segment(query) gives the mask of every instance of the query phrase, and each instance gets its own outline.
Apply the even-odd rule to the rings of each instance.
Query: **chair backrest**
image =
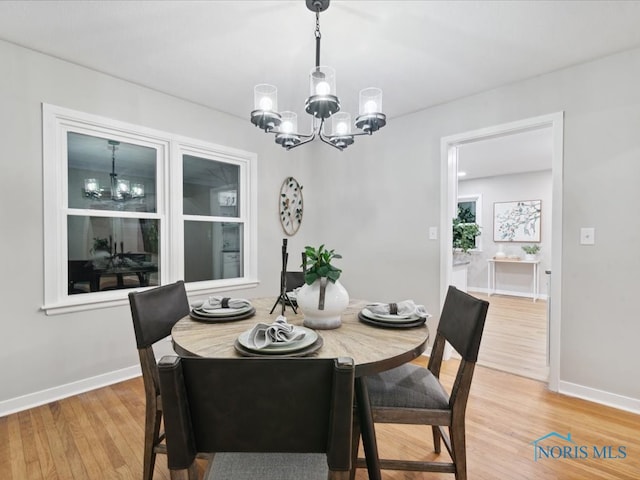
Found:
[[[220,359],[170,356],[162,358],[158,365],[163,403],[169,468],[173,470],[189,468],[198,452],[259,452],[326,453],[329,470],[340,471],[351,470],[351,437],[353,413],[354,364],[352,359],[264,358],[240,358]]]
[[[449,286],[437,330],[467,362],[476,362],[483,330],[488,309],[489,303],[483,300],[474,297],[452,286]]]
[[[174,283],[154,288],[150,290],[129,293],[129,299],[137,345],[138,349],[148,348],[158,341],[168,336],[177,321],[189,313],[190,307],[183,280]]]
[[[287,291],[290,291],[302,286],[305,282],[304,277],[304,272],[300,271],[286,271],[286,281]]]
[[[171,330],[177,321],[189,313],[190,307],[183,280],[175,283],[154,288],[150,290],[129,293],[129,299],[145,391],[146,400],[148,404],[155,403],[160,391],[156,358],[152,347],[154,343],[170,335]]]
[[[481,340],[489,303],[485,301],[474,297],[453,287],[449,286],[429,361],[428,368],[434,376],[439,377],[440,369],[447,340],[462,357],[450,395],[449,402],[454,418],[454,422],[463,421],[465,411]]]

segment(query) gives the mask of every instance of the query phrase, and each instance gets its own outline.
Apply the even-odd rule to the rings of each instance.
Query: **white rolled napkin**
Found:
[[[418,317],[427,319],[431,316],[426,309],[424,305],[415,304],[413,300],[406,300],[395,303],[395,308],[392,308],[394,304],[388,303],[382,303],[378,302],[365,305],[372,313],[380,315],[386,315],[395,314],[401,316],[409,316],[413,314],[417,315]],[[396,310],[394,313],[390,313],[394,310]]]
[[[233,298],[217,296],[211,296],[201,304],[203,305],[194,308],[205,312],[212,311],[217,311],[223,308],[229,308],[238,309],[252,306],[249,300],[238,298]]]
[[[283,345],[301,340],[305,336],[305,332],[288,323],[286,318],[280,314],[272,324],[258,323],[250,332],[248,338],[249,342],[257,349],[261,349],[273,344]]]

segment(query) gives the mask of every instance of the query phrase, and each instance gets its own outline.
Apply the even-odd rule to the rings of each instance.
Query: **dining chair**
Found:
[[[285,274],[287,291],[291,291],[305,284],[304,274],[306,274],[302,271],[286,271]]]
[[[129,293],[129,300],[145,390],[145,424],[143,466],[143,480],[152,480],[156,457],[156,453],[166,453],[166,446],[163,442],[165,434],[161,432],[163,405],[161,398],[157,365],[152,345],[170,335],[172,328],[177,321],[189,313],[190,308],[183,280],[172,284],[161,286],[148,290]]]
[[[380,459],[381,469],[454,473],[456,480],[467,480],[465,426],[465,412],[489,303],[450,286],[444,303],[427,369],[410,363],[382,373],[366,377],[374,423],[416,424],[431,425],[435,452],[440,453],[443,440],[451,458],[452,462]],[[439,381],[439,376],[445,348],[447,342],[457,351],[461,358],[453,386],[449,394]],[[353,456],[357,455],[357,442],[354,442]],[[357,459],[357,466],[364,466],[363,459]]]
[[[159,363],[160,384],[163,400],[168,462],[172,480],[197,479],[196,452],[215,452],[205,471],[204,480],[346,480],[350,476],[354,386],[354,361],[350,358],[324,359],[296,358],[213,358],[164,356]]]

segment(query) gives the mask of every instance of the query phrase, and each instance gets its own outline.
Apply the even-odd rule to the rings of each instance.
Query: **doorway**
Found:
[[[467,146],[494,139],[545,129],[551,132],[551,209],[545,213],[550,216],[550,228],[553,233],[550,244],[550,249],[553,254],[548,264],[553,272],[552,281],[548,283],[548,324],[549,388],[557,392],[559,377],[559,349],[561,278],[562,175],[562,161],[563,113],[552,114],[490,127],[443,138],[441,143],[442,169],[441,226],[441,294],[443,299],[448,285],[453,283],[453,257],[451,220],[457,216],[458,196],[458,175],[461,151]],[[493,231],[493,217],[484,220],[484,230],[488,239],[491,240]]]

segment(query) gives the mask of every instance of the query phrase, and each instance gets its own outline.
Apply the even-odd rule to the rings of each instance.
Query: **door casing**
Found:
[[[538,128],[551,127],[553,141],[552,148],[552,221],[551,266],[552,274],[549,295],[549,325],[548,334],[549,356],[549,370],[548,389],[558,392],[559,386],[560,358],[561,343],[560,338],[561,326],[562,242],[562,214],[563,186],[562,182],[563,162],[563,133],[564,111],[492,126],[441,138],[441,214],[440,218],[441,240],[440,291],[441,305],[444,300],[448,286],[451,284],[453,254],[451,221],[456,216],[455,209],[457,204],[458,188],[457,172],[458,168],[458,146],[464,144]]]

